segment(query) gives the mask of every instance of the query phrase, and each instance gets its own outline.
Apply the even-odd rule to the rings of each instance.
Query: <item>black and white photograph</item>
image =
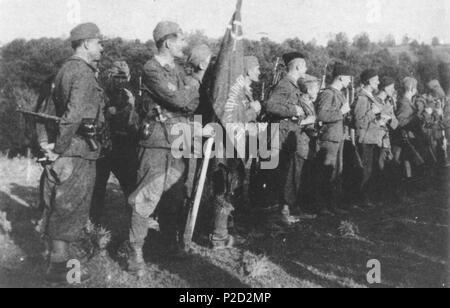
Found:
[[[450,283],[449,185],[450,156],[450,1],[443,0],[0,0],[0,288],[126,288],[165,289],[167,293],[152,294],[174,304],[273,304],[290,294],[288,289],[334,288],[448,288]]]

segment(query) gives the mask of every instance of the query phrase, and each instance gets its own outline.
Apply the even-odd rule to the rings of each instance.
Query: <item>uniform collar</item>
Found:
[[[85,64],[92,70],[93,70],[94,73],[97,72],[97,68],[93,66],[93,65],[89,63],[84,59],[78,56],[74,55],[67,60],[69,61],[77,61],[81,62]]]
[[[170,63],[166,61],[161,57],[157,55],[155,55],[154,58],[155,61],[162,67],[168,70],[172,70],[175,69],[176,65],[174,61],[171,63]]]
[[[291,83],[297,88],[299,88],[297,81],[289,75],[286,75],[286,79]]]

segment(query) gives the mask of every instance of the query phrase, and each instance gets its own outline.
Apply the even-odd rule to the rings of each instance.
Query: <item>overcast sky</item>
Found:
[[[331,33],[346,32],[350,38],[361,32],[368,32],[373,40],[383,39],[391,32],[399,42],[406,33],[413,38],[429,43],[434,35],[450,44],[450,0],[244,0],[243,9],[244,34],[251,39],[259,39],[265,32],[272,40],[279,41],[295,37],[308,41],[315,38],[322,45],[329,39]],[[236,0],[0,0],[0,43],[6,43],[16,38],[67,37],[70,30],[77,22],[93,21],[99,25],[103,33],[109,36],[120,36],[127,39],[140,39],[144,41],[152,38],[152,31],[157,22],[164,19],[178,21],[185,31],[202,30],[209,36],[218,38],[222,35],[235,7]]]

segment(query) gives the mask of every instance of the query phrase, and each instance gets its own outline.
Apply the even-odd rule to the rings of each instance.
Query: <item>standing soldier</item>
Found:
[[[431,106],[427,106],[426,112],[434,121],[427,123],[431,134],[431,146],[430,148],[431,154],[435,153],[436,155],[435,159],[442,163],[445,159],[446,145],[444,145],[445,141],[444,108],[447,103],[447,98],[444,91],[441,86],[438,80],[431,80],[427,85],[430,91],[429,99],[431,100]]]
[[[243,185],[246,174],[250,170],[246,170],[244,162],[248,157],[242,157],[242,153],[238,153],[239,158],[228,158],[217,163],[218,165],[213,175],[214,210],[215,214],[214,225],[214,230],[210,237],[211,243],[214,249],[220,249],[231,247],[234,242],[234,238],[229,234],[228,227],[228,221],[230,215],[234,209],[233,204],[236,203],[239,189],[245,190],[249,188]],[[221,121],[227,132],[237,132],[234,142],[237,149],[248,143],[247,132],[241,130],[243,124],[250,123],[256,123],[257,118],[261,110],[261,104],[257,101],[253,101],[253,96],[251,86],[252,82],[258,82],[260,74],[260,66],[257,58],[253,56],[247,56],[244,60],[244,75],[239,76],[230,91]]]
[[[306,62],[303,55],[296,52],[283,55],[283,59],[288,70],[287,74],[276,86],[266,104],[266,110],[268,115],[272,121],[280,124],[280,164],[277,171],[280,177],[279,188],[279,202],[281,213],[282,223],[286,225],[297,223],[299,219],[291,215],[291,209],[297,205],[300,189],[302,169],[305,162],[309,154],[309,144],[310,138],[302,129],[307,125],[315,124],[315,114],[308,112],[307,106],[302,103],[302,93],[299,87],[299,79],[305,76],[307,69]]]
[[[133,192],[136,180],[137,162],[137,126],[138,122],[137,115],[135,111],[135,98],[130,90],[129,82],[131,78],[130,69],[125,61],[115,61],[109,72],[109,78],[107,82],[106,93],[108,100],[106,111],[106,119],[111,137],[111,149],[106,149],[107,153],[103,153],[103,157],[97,161],[97,175],[91,211],[91,219],[93,223],[99,224],[104,206],[106,188],[111,172],[115,175],[119,182],[126,199]]]
[[[83,234],[83,230],[89,218],[89,212],[95,181],[95,165],[100,153],[101,147],[96,141],[96,127],[102,126],[104,122],[103,112],[104,104],[104,95],[96,77],[96,70],[103,51],[101,40],[100,30],[95,24],[87,23],[75,27],[71,32],[70,41],[76,54],[67,60],[56,76],[54,83],[53,99],[55,104],[56,115],[62,118],[53,151],[47,151],[48,159],[54,163],[46,167],[46,176],[44,181],[45,203],[49,208],[49,215],[47,223],[46,232],[50,242],[51,251],[50,256],[50,265],[46,275],[48,280],[54,282],[66,282],[68,260],[76,258],[70,254],[71,244],[79,241]],[[85,280],[89,275],[82,275],[80,279]]]
[[[351,111],[349,103],[342,93],[342,90],[348,87],[351,82],[351,75],[348,67],[340,63],[336,63],[332,75],[332,84],[328,87],[320,94],[316,105],[317,113],[317,121],[322,122],[322,126],[319,135],[319,145],[320,149],[317,158],[318,162],[320,166],[318,172],[316,180],[317,194],[321,214],[332,214],[342,212],[337,206],[337,202],[339,197],[339,182],[342,175],[343,167],[343,148],[345,136],[344,135],[344,116]]]
[[[387,121],[391,119],[385,114],[382,114],[382,106],[374,95],[374,91],[378,89],[379,83],[379,77],[377,72],[372,69],[367,69],[361,75],[361,82],[363,87],[358,96],[354,111],[356,131],[359,150],[362,158],[363,168],[363,177],[359,187],[362,200],[364,207],[372,207],[371,197],[371,193],[374,192],[372,183],[369,182],[372,180],[373,168],[375,161],[378,161],[380,155],[384,137],[386,134],[386,129]]]
[[[395,115],[395,80],[392,78],[387,76],[381,79],[379,87],[379,91],[376,97],[381,106],[382,114],[386,115],[388,120],[385,127],[384,125],[383,127],[385,131],[382,141],[381,153],[379,157],[378,164],[380,171],[379,184],[380,182],[380,189],[390,192],[393,197],[400,197],[399,192],[399,185],[401,181],[401,169],[394,159],[392,146],[393,144],[391,137],[398,126],[398,121]]]
[[[418,169],[424,166],[423,149],[425,150],[422,126],[422,122],[413,103],[413,98],[418,94],[417,85],[417,80],[411,77],[406,77],[403,81],[404,93],[398,104],[396,115],[399,122],[398,134],[402,140],[401,152],[396,151],[396,156],[400,157],[404,164],[407,178],[412,178],[412,173],[411,162],[413,162]],[[418,152],[422,149],[421,153]]]
[[[129,261],[129,271],[139,276],[143,276],[145,269],[145,264],[142,251],[149,227],[158,228],[158,223],[168,249],[169,253],[176,254],[180,252],[179,239],[179,220],[185,198],[185,176],[186,166],[184,158],[175,158],[171,151],[172,144],[179,136],[171,135],[171,128],[178,123],[188,123],[188,119],[198,107],[199,86],[187,86],[184,81],[185,75],[181,67],[176,64],[175,59],[183,57],[183,50],[186,45],[185,39],[182,31],[178,24],[168,21],[158,23],[153,33],[158,52],[144,67],[143,82],[144,95],[143,100],[144,118],[142,126],[138,152],[139,166],[137,177],[137,189],[129,196],[129,203],[132,208],[132,224],[130,232],[130,242],[132,249]],[[154,212],[158,206],[158,213]]]
[[[311,204],[314,199],[314,177],[315,171],[314,160],[317,154],[318,132],[318,125],[317,120],[315,122],[302,127],[300,132],[307,135],[309,140],[308,151],[306,158],[305,164],[302,171],[301,182],[301,201],[306,203],[301,205],[301,209],[308,211],[312,209],[309,205]],[[299,80],[300,86],[302,90],[301,102],[307,116],[317,118],[316,113],[315,106],[321,87],[321,80],[315,77],[307,75]],[[314,215],[304,215],[301,217],[311,219],[317,217]],[[297,140],[302,140],[301,138],[297,138]],[[304,205],[309,204],[308,207]]]

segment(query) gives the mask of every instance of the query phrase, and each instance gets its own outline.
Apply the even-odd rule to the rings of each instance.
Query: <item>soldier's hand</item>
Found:
[[[344,114],[344,115],[350,112],[351,110],[351,109],[348,103],[346,103],[346,105],[345,103],[341,109],[342,114]]]
[[[300,118],[301,117],[305,117],[305,113],[302,107],[298,106],[295,106],[296,112],[296,116]]]
[[[372,112],[376,115],[380,114],[381,112],[380,108],[376,105],[374,104],[372,107]]]
[[[316,120],[316,117],[314,116],[308,116],[306,119],[301,122],[302,127],[304,125],[310,125],[315,124]]]
[[[48,160],[48,161],[53,162],[54,162],[58,159],[60,155],[52,151],[48,151],[46,154],[46,156]]]
[[[260,113],[262,108],[260,102],[258,101],[254,101],[250,103],[250,105],[254,110],[255,112],[259,114]]]
[[[44,152],[53,151],[55,147],[55,144],[54,143],[50,144],[48,142],[44,142],[40,144],[40,147]]]
[[[436,111],[438,115],[439,116],[443,116],[444,114],[443,109],[442,108],[438,108]]]
[[[135,98],[131,91],[127,90],[129,89],[124,89],[125,92],[128,98],[128,102],[133,108],[135,105]]]

